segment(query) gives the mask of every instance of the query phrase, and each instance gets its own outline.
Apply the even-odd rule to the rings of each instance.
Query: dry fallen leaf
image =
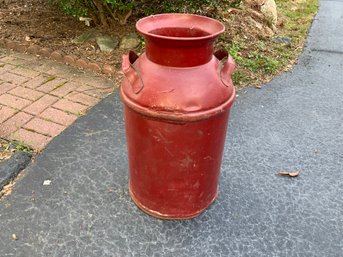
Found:
[[[12,191],[14,186],[14,182],[12,181],[5,186],[3,188],[0,192],[0,198],[6,196],[10,195]]]
[[[291,172],[290,171],[289,176],[294,177],[295,177],[299,176],[300,172],[296,171],[297,172]]]
[[[279,177],[280,176],[284,176],[295,177],[299,176],[300,172],[298,171],[289,172],[283,171],[282,171],[278,172]]]
[[[44,186],[48,186],[51,185],[51,180],[44,180],[43,184]]]

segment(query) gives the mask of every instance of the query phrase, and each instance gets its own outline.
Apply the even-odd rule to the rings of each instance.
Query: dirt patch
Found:
[[[0,8],[0,38],[5,39],[9,39],[23,44],[27,46],[36,45],[43,47],[48,47],[54,50],[59,50],[66,54],[72,54],[89,60],[93,62],[112,65],[120,68],[121,56],[125,51],[116,48],[112,53],[101,52],[95,42],[89,42],[82,44],[77,44],[72,42],[76,37],[90,30],[95,30],[100,34],[112,35],[116,37],[121,38],[131,32],[136,31],[133,22],[124,26],[121,24],[110,30],[106,30],[99,28],[87,27],[84,22],[79,21],[76,17],[67,16],[57,9],[49,5],[46,0],[17,0],[5,5],[4,3]]]

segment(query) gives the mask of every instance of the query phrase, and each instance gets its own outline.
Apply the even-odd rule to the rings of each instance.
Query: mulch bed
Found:
[[[8,4],[0,4],[0,46],[21,52],[25,52],[46,57],[85,69],[89,69],[97,72],[111,75],[115,75],[121,66],[121,56],[128,50],[123,50],[118,48],[109,53],[107,52],[101,52],[95,41],[78,44],[72,42],[76,37],[88,31],[95,30],[100,34],[114,36],[120,39],[126,35],[135,31],[135,21],[128,21],[131,23],[124,25],[119,25],[109,30],[105,30],[101,28],[90,27],[86,26],[84,22],[80,21],[75,17],[67,16],[58,9],[48,4],[47,0],[19,0],[13,1],[7,0]]]

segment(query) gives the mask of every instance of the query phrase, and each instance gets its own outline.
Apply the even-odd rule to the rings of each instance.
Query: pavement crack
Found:
[[[343,55],[343,51],[331,50],[325,49],[321,49],[313,48],[315,49],[311,49],[311,51],[316,52],[322,52],[327,53],[338,54]]]

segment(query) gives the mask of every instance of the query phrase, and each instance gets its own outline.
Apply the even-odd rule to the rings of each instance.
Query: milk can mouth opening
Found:
[[[223,24],[218,21],[208,17],[190,14],[178,14],[164,14],[154,15],[144,18],[140,20],[136,23],[136,27],[139,32],[145,36],[157,38],[182,41],[183,40],[191,40],[208,39],[216,37],[223,32],[224,32],[225,28]]]

